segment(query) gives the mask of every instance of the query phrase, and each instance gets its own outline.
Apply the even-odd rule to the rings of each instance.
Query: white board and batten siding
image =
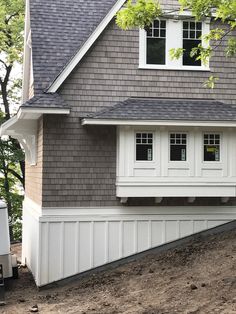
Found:
[[[135,126],[120,126],[118,131],[117,158],[117,191],[116,195],[119,197],[236,197],[236,165],[235,161],[236,151],[236,130],[233,128],[181,127],[177,126],[173,127]],[[153,161],[136,161],[135,152],[135,134],[139,132],[149,132],[153,133]],[[187,133],[187,161],[170,161],[169,133]],[[204,133],[220,133],[220,161],[214,162],[203,162],[203,137]]]
[[[135,207],[89,208],[56,208],[50,209],[44,208],[40,210],[32,201],[26,199],[24,203],[23,259],[31,270],[39,287],[77,274],[111,262],[175,240],[228,222],[236,218],[236,207],[223,206],[213,207]]]

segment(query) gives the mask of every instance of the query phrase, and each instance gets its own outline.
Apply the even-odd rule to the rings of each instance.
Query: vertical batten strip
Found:
[[[41,282],[41,273],[42,257],[42,232],[41,227],[42,229],[42,224],[42,223],[38,221],[40,220],[37,221],[39,225],[38,226],[38,242],[37,244],[38,248],[37,265],[37,269],[38,275],[36,279],[36,281],[39,285]]]
[[[176,235],[178,239],[179,237],[180,239],[181,234],[180,225],[180,220],[178,220],[176,221],[176,225],[177,231],[176,229],[177,233]]]
[[[107,263],[108,263],[109,257],[109,223],[107,220],[105,223],[105,255],[104,262]]]
[[[191,233],[192,235],[194,232],[194,220],[191,220],[191,226],[192,224]]]
[[[65,241],[65,229],[64,222],[61,222],[60,229],[60,272],[61,278],[64,278],[64,253],[65,249],[64,251]]]
[[[75,223],[75,272],[79,273],[79,221],[78,221],[76,222]]]
[[[94,221],[91,221],[90,226],[90,267],[92,268],[94,265]]]
[[[120,226],[119,230],[120,228],[119,233],[119,258],[122,258],[123,256],[123,231],[124,233],[123,226],[123,221],[120,221],[120,225],[119,228]]]
[[[165,243],[166,239],[166,220],[163,220],[162,223],[163,228],[161,229],[163,229],[162,232],[162,244]]]
[[[152,224],[150,219],[148,222],[148,248],[151,248],[152,246]]]
[[[136,219],[134,222],[134,252],[137,253],[138,251],[138,223]]]
[[[46,228],[44,236],[46,240],[45,243],[46,245],[45,250],[46,266],[45,272],[46,274],[47,282],[49,282],[49,222],[46,222]]]

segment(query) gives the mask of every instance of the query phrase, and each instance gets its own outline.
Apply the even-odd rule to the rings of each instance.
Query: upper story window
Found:
[[[170,136],[170,161],[186,161],[187,157],[187,134],[185,133],[171,133]]]
[[[153,159],[153,133],[136,133],[136,161],[152,161]]]
[[[196,22],[192,20],[177,20],[167,19],[165,20],[155,20],[148,30],[140,30],[140,34],[139,65],[140,68],[159,69],[195,70],[209,70],[209,67],[201,63],[201,60],[196,60],[196,56],[191,59],[190,54],[192,48],[196,47],[201,43],[206,46],[206,42],[202,42],[202,36],[208,33],[210,29],[209,23],[203,22]],[[169,51],[173,48],[184,48],[184,53],[181,58],[172,60]]]
[[[206,133],[208,134],[204,134],[204,161],[220,161],[220,134],[216,133]]]

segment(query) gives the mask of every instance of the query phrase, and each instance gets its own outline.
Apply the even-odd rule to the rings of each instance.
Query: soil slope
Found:
[[[134,262],[84,278],[60,287],[38,292],[31,276],[27,269],[21,268],[20,273],[20,279],[9,282],[6,293],[7,305],[0,308],[0,313],[27,313],[33,305],[37,304],[39,313],[114,313],[138,313],[147,314],[156,313],[161,314],[184,313],[188,314],[199,313],[220,313],[229,314],[236,313],[236,230],[208,237],[203,239],[199,238],[181,247],[157,254],[151,254]]]

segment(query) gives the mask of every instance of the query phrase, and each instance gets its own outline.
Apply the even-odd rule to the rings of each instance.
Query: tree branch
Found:
[[[24,178],[23,178],[14,170],[10,168],[8,168],[8,172],[10,173],[20,181],[23,186],[24,186]]]
[[[7,18],[5,20],[5,24],[8,25],[11,19],[14,18],[14,17],[19,15],[19,12],[17,12],[11,15]]]
[[[7,65],[4,61],[0,59],[0,63],[2,63],[5,67],[7,70]]]

